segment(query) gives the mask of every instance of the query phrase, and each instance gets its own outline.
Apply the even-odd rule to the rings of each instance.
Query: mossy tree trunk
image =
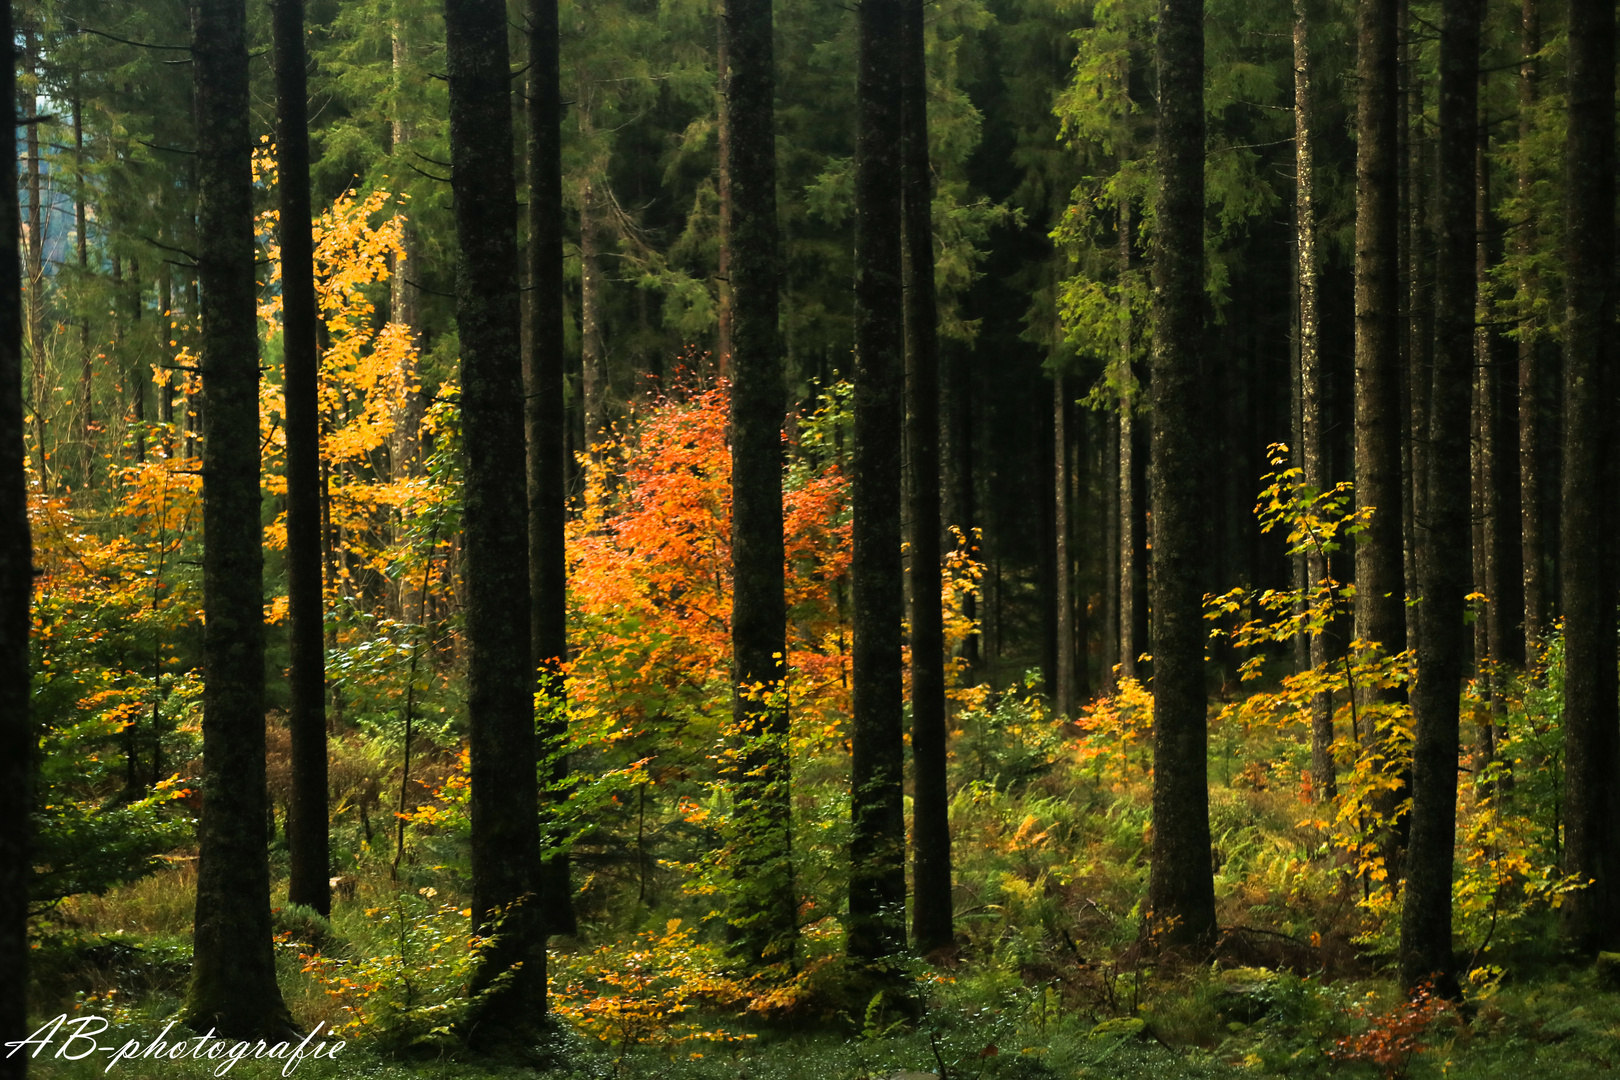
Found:
[[[273,1037],[288,1032],[292,1023],[276,983],[270,914],[265,743],[263,580],[258,403],[258,339],[249,122],[249,62],[245,44],[245,0],[196,0],[192,7],[192,61],[197,142],[197,274],[201,289],[198,341],[207,428],[202,437],[204,634],[203,639],[203,776],[192,978],[182,1016],[193,1029],[235,1038]]]
[[[487,991],[498,974],[515,969],[515,976],[485,999],[470,1023],[468,1038],[476,1046],[519,1039],[544,1017],[546,1002],[545,926],[538,895],[541,889],[534,696],[537,681],[531,650],[528,519],[520,328],[519,266],[506,7],[497,0],[445,0],[451,155],[457,244],[456,315],[461,347],[462,418],[464,437],[463,535],[470,770],[472,908],[479,931],[499,933],[473,980],[473,992]]]
[[[1151,481],[1154,563],[1151,587],[1154,721],[1153,844],[1148,903],[1149,927],[1161,945],[1199,949],[1214,945],[1216,929],[1208,805],[1205,640],[1200,573],[1205,551],[1208,515],[1202,458],[1208,450],[1200,434],[1208,429],[1200,376],[1203,330],[1204,102],[1203,0],[1161,0],[1157,36],[1159,108],[1157,156],[1158,222],[1153,251],[1153,314]]]

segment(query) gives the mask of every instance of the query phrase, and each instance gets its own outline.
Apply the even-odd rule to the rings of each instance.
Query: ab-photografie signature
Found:
[[[129,1039],[120,1046],[98,1043],[96,1036],[106,1033],[111,1025],[105,1017],[94,1015],[73,1017],[63,1014],[37,1028],[27,1039],[5,1042],[8,1057],[33,1046],[30,1057],[38,1058],[54,1044],[56,1048],[53,1057],[77,1061],[99,1053],[112,1055],[104,1072],[109,1072],[123,1061],[195,1059],[220,1061],[213,1075],[222,1077],[244,1058],[283,1060],[282,1076],[291,1076],[302,1060],[323,1057],[333,1060],[345,1045],[343,1040],[322,1040],[311,1045],[324,1023],[319,1023],[296,1045],[283,1040],[272,1045],[264,1041],[232,1040],[216,1037],[212,1028],[206,1035],[190,1036],[169,1043],[165,1038],[178,1021],[170,1021],[154,1040],[144,1044],[138,1039]],[[64,1028],[72,1030],[58,1042]]]

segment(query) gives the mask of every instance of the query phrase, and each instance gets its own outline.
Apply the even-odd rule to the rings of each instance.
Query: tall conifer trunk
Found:
[[[567,519],[563,252],[562,213],[560,58],[557,0],[529,0],[528,178],[529,275],[531,314],[525,372],[530,593],[533,666],[540,674],[550,710],[542,733],[554,783],[566,778],[567,697],[561,669],[568,659],[565,528]],[[568,855],[542,850],[545,861],[542,894],[548,927],[551,933],[571,934],[576,931]],[[566,792],[556,791],[553,800],[566,799]]]
[[[1213,946],[1216,929],[1209,823],[1201,568],[1208,531],[1201,432],[1206,429],[1200,373],[1203,334],[1204,216],[1203,0],[1161,0],[1157,36],[1159,103],[1157,159],[1158,181],[1158,227],[1153,245],[1152,486],[1153,540],[1152,613],[1154,728],[1153,845],[1148,904],[1152,926],[1163,944],[1193,948]]]
[[[941,595],[941,545],[938,350],[932,218],[933,189],[929,159],[923,0],[903,0],[901,48],[903,226],[906,279],[904,321],[907,406],[907,445],[912,479],[909,485],[911,616],[913,789],[913,946],[923,954],[952,944],[952,911],[943,618]]]
[[[732,912],[742,950],[751,962],[791,961],[795,951],[797,900],[791,861],[791,813],[787,707],[783,696],[787,676],[781,433],[785,407],[781,346],[778,330],[780,269],[776,198],[773,20],[772,0],[725,0],[722,16],[728,63],[724,86],[725,168],[728,178],[731,409],[733,606],[731,630],[735,678],[733,721],[742,742],[738,773],[739,881]]]
[[[293,790],[287,828],[290,861],[289,900],[330,914],[327,755],[325,703],[324,628],[320,527],[320,487],[317,314],[313,261],[303,0],[274,0],[271,6],[274,66],[276,79],[279,218],[282,272],[287,499],[287,561],[290,635],[290,716]]]
[[[29,824],[32,811],[34,730],[29,714],[30,683],[28,638],[33,581],[31,534],[27,512],[24,436],[20,227],[17,187],[13,182],[0,191],[0,973],[0,1043],[26,1038],[28,1011],[28,892],[33,869],[29,853]],[[16,116],[17,80],[15,56],[11,53],[0,71],[0,116]],[[0,1077],[19,1080],[26,1075],[28,1058],[22,1054],[0,1057]],[[11,7],[0,10],[0,40],[14,42]],[[15,163],[15,143],[8,159]]]
[[[183,1019],[193,1029],[233,1038],[275,1038],[289,1031],[292,1022],[277,986],[271,934],[270,878],[265,826],[268,812],[266,781],[263,586],[258,403],[259,375],[245,0],[194,0],[191,13],[198,186],[197,273],[203,288],[197,340],[208,426],[203,443],[203,762],[193,966]]]
[[[464,449],[463,530],[470,776],[472,910],[479,933],[490,933],[505,912],[495,944],[484,956],[471,986],[475,993],[491,988],[495,977],[517,965],[515,976],[481,1003],[468,1035],[475,1045],[519,1039],[544,1017],[546,1002],[545,926],[538,897],[541,888],[533,693],[537,684],[531,656],[527,508],[515,189],[506,8],[499,0],[445,0],[451,155],[457,243],[456,313],[460,339]]]
[[[1568,896],[1562,909],[1564,935],[1579,950],[1613,949],[1620,940],[1620,799],[1614,778],[1620,774],[1620,737],[1616,682],[1615,403],[1614,345],[1615,291],[1615,8],[1610,0],[1570,0],[1568,40],[1568,134],[1565,146],[1566,238],[1565,407],[1561,602],[1565,634],[1564,725],[1565,743],[1565,870],[1592,884]]]
[[[1546,631],[1547,597],[1542,516],[1547,503],[1541,492],[1545,481],[1543,462],[1545,450],[1540,400],[1543,378],[1541,354],[1545,346],[1536,326],[1521,327],[1518,342],[1518,452],[1525,659],[1532,672],[1539,673],[1540,654]],[[1540,0],[1523,0],[1521,12],[1521,61],[1518,86],[1520,151],[1515,181],[1520,198],[1528,201],[1537,178],[1525,146],[1535,135],[1534,113],[1539,94],[1541,36]],[[1521,295],[1534,296],[1540,287],[1530,256],[1538,243],[1538,224],[1533,217],[1518,224],[1515,241],[1521,269],[1518,287]]]
[[[860,5],[857,110],[854,437],[852,464],[853,723],[848,954],[870,964],[899,953],[905,942],[905,827],[902,799],[903,751],[901,484],[901,434],[904,418],[904,361],[902,280],[901,87],[895,59],[900,51],[902,6],[900,0],[866,0]]]
[[[1459,740],[1459,698],[1466,640],[1463,613],[1469,562],[1469,423],[1474,311],[1474,166],[1481,0],[1442,0],[1441,16],[1436,288],[1434,310],[1435,338],[1429,420],[1427,515],[1419,519],[1420,607],[1419,678],[1412,696],[1416,730],[1413,748],[1413,796],[1399,951],[1400,977],[1408,989],[1433,979],[1438,993],[1457,994],[1457,973],[1452,948],[1452,876]]]
[[[1373,511],[1365,531],[1355,539],[1355,637],[1396,652],[1404,647],[1405,620],[1401,533],[1399,367],[1400,359],[1397,236],[1399,202],[1397,148],[1398,88],[1398,29],[1396,0],[1358,0],[1355,294],[1355,497],[1357,509]],[[1365,686],[1359,690],[1364,704],[1371,705],[1389,694]]]

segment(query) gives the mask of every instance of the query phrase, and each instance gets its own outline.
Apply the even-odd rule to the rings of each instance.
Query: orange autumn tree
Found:
[[[716,725],[730,710],[730,454],[725,440],[730,390],[724,382],[710,389],[681,392],[660,399],[627,438],[618,439],[589,478],[585,514],[572,521],[568,543],[574,661],[570,674],[576,710],[609,715],[632,727],[664,719],[683,725],[702,718]],[[846,639],[837,590],[848,565],[850,540],[846,481],[834,461],[811,462],[791,449],[783,496],[790,690],[792,707],[830,717],[848,713]],[[617,499],[610,503],[602,487],[609,467],[620,476]]]

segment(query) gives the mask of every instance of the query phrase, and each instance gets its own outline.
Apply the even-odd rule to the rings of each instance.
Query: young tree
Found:
[[[1563,909],[1563,932],[1572,945],[1585,952],[1614,947],[1620,934],[1620,809],[1613,780],[1620,771],[1620,718],[1617,713],[1616,659],[1615,432],[1614,320],[1615,316],[1615,8],[1605,0],[1572,0],[1569,10],[1568,51],[1568,136],[1565,144],[1566,226],[1565,422],[1561,598],[1565,635],[1564,725],[1565,737],[1565,870],[1592,884],[1570,895]]]
[[[279,229],[282,281],[287,503],[287,561],[291,704],[288,723],[292,744],[292,792],[287,829],[290,864],[288,900],[330,914],[324,623],[320,505],[321,494],[318,383],[317,313],[313,261],[303,0],[272,0],[271,11],[277,111],[277,166],[280,206]]]
[[[775,158],[773,16],[772,0],[726,0],[721,13],[724,48],[729,60],[723,83],[723,170],[727,177],[730,316],[732,549],[733,597],[731,631],[734,665],[734,724],[743,744],[738,762],[739,882],[731,915],[743,953],[753,963],[792,959],[795,947],[797,908],[791,858],[791,816],[787,710],[785,701],[786,655],[782,466],[783,375],[778,331],[779,273]]]
[[[932,218],[933,191],[928,146],[927,77],[922,0],[904,0],[901,16],[901,174],[905,279],[904,314],[908,456],[911,474],[907,488],[910,545],[913,788],[913,946],[924,954],[952,943],[951,861],[946,774],[945,656],[941,596],[941,535],[939,421],[939,360]]]
[[[561,113],[557,0],[528,0],[529,73],[527,102],[529,199],[528,204],[529,245],[527,255],[531,310],[528,348],[523,351],[528,495],[530,614],[532,659],[553,713],[550,726],[544,733],[554,783],[567,777],[568,763],[562,751],[566,730],[567,697],[561,669],[568,659],[565,530],[567,521],[563,251],[562,230]],[[542,893],[547,926],[551,933],[572,934],[577,929],[571,896],[569,862],[566,853],[545,853]]]
[[[22,381],[22,319],[19,244],[20,226],[16,184],[8,184],[0,193],[0,315],[0,1042],[24,1038],[27,1024],[28,896],[32,870],[28,841],[32,803],[34,739],[29,716],[30,679],[28,638],[33,582],[32,547],[27,509]],[[0,116],[16,116],[17,92],[16,63],[13,55],[0,72]],[[21,1080],[27,1072],[27,1055],[0,1056],[0,1075],[9,1080]],[[0,11],[0,40],[14,41],[10,4]]]
[[[474,980],[474,992],[489,989],[497,975],[516,969],[512,978],[483,1001],[468,1036],[477,1045],[520,1037],[544,1016],[546,1000],[545,927],[537,896],[541,885],[533,696],[537,680],[531,657],[527,506],[522,463],[525,459],[515,187],[506,9],[498,0],[445,0],[451,155],[457,243],[456,317],[461,347],[461,398],[464,439],[463,532],[470,770],[471,861],[474,920],[481,933],[499,931]]]
[[[1412,697],[1416,728],[1413,750],[1412,804],[1399,953],[1400,978],[1409,989],[1432,979],[1438,992],[1451,996],[1458,992],[1452,945],[1452,876],[1459,740],[1459,698],[1465,642],[1464,597],[1468,582],[1470,536],[1469,429],[1474,310],[1474,185],[1481,0],[1442,0],[1441,17],[1436,271],[1432,386],[1429,404],[1427,514],[1419,523],[1420,604],[1419,677]]]
[[[266,782],[262,531],[261,527],[257,323],[245,0],[200,0],[191,9],[198,190],[196,263],[201,292],[199,361],[207,394],[203,448],[203,593],[206,616],[203,635],[203,808],[198,829],[199,850],[193,968],[184,1017],[189,1027],[235,1038],[273,1037],[289,1031],[292,1022],[276,983],[270,913],[270,880],[265,828],[268,810]]]
[[[905,829],[902,798],[903,759],[901,621],[903,617],[900,494],[904,367],[902,266],[902,201],[899,154],[902,134],[900,79],[894,60],[900,54],[901,0],[865,0],[859,10],[858,108],[857,112],[854,439],[851,471],[853,632],[852,821],[847,951],[852,958],[873,963],[900,951],[905,939]]]
[[[1152,471],[1153,552],[1152,611],[1154,727],[1153,846],[1148,903],[1152,928],[1165,944],[1196,948],[1213,945],[1216,928],[1208,810],[1206,696],[1203,661],[1205,645],[1200,570],[1205,549],[1207,512],[1200,436],[1204,421],[1199,373],[1203,337],[1204,215],[1203,0],[1161,0],[1157,36],[1159,111],[1156,154],[1158,226],[1153,246]]]
[[[1297,457],[1305,484],[1319,491],[1327,487],[1323,433],[1324,402],[1320,342],[1319,294],[1320,258],[1318,251],[1315,170],[1315,95],[1306,0],[1295,0],[1293,30],[1294,66],[1295,165],[1296,169],[1295,209],[1298,309],[1297,361],[1299,442]],[[1316,694],[1311,703],[1311,774],[1313,789],[1321,799],[1332,799],[1337,785],[1332,748],[1335,728],[1330,694]],[[1327,561],[1314,547],[1304,555],[1306,585],[1314,590],[1328,574]],[[1320,667],[1328,661],[1326,634],[1306,635],[1307,659],[1311,667]]]

